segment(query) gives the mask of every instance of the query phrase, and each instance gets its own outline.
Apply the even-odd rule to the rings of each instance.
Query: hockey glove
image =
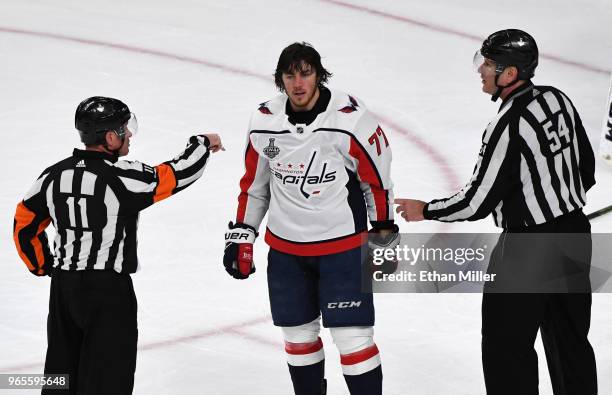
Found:
[[[251,226],[241,223],[234,224],[230,221],[228,230],[225,234],[225,248],[223,262],[226,271],[233,277],[237,279],[246,279],[251,274],[256,271],[253,261],[253,244],[258,234]]]
[[[399,244],[400,240],[399,229],[396,224],[391,223],[383,228],[379,227],[375,227],[369,231],[368,244],[368,251],[370,267],[372,272],[379,271],[385,274],[390,274],[395,272],[398,266],[398,261],[395,256],[395,249]],[[384,253],[388,250],[394,250],[393,254],[388,253]],[[391,259],[388,258],[392,255]]]

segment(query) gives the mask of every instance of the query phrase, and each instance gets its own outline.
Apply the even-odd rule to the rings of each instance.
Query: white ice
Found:
[[[257,104],[277,94],[270,78],[282,47],[294,41],[309,41],[323,54],[325,64],[334,74],[329,86],[350,92],[365,101],[381,120],[394,149],[393,173],[396,196],[429,199],[448,196],[469,179],[479,149],[482,131],[499,106],[480,91],[480,80],[471,67],[472,56],[485,35],[506,27],[518,27],[533,33],[543,54],[534,82],[555,86],[566,92],[579,110],[593,145],[597,149],[610,77],[612,49],[612,4],[607,0],[473,1],[415,0],[405,2],[353,0],[250,1],[142,0],[121,1],[1,0],[0,5],[0,127],[4,142],[0,147],[4,166],[0,206],[5,231],[0,243],[4,263],[0,280],[0,373],[42,373],[46,344],[46,325],[49,279],[33,277],[18,258],[10,234],[15,206],[45,167],[67,156],[79,142],[73,126],[74,109],[80,100],[96,94],[122,98],[139,117],[141,133],[133,140],[129,157],[154,165],[178,154],[192,132],[214,131],[222,134],[227,151],[214,155],[201,182],[142,213],[139,234],[141,270],[133,276],[139,303],[139,348],[135,394],[289,394],[291,389],[279,330],[270,323],[265,271],[267,247],[261,239],[255,244],[258,272],[248,281],[235,281],[222,270],[222,236],[228,221],[234,217],[248,116]],[[480,360],[480,294],[377,294],[376,340],[383,358],[385,394],[484,394]],[[601,394],[612,394],[612,295],[595,294],[590,338],[597,356]],[[597,184],[589,194],[587,213],[612,203],[612,169],[597,160]],[[491,219],[442,227],[438,223],[401,224],[402,231],[495,231]],[[337,352],[325,330],[329,394],[346,394]],[[543,351],[539,341],[541,394],[551,394]],[[609,232],[612,215],[593,221],[595,232]]]

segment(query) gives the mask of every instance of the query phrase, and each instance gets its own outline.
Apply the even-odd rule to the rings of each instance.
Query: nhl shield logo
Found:
[[[266,156],[271,159],[273,159],[278,155],[280,151],[279,147],[275,146],[274,144],[275,138],[270,138],[269,141],[269,145],[264,148],[263,151]]]

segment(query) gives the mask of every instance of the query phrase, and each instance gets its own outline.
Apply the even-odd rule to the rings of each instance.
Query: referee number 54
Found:
[[[542,125],[548,139],[550,152],[554,155],[558,153],[558,151],[570,145],[571,139],[570,131],[566,125],[565,120],[563,114],[559,112],[552,117],[556,117],[556,122],[549,120]]]

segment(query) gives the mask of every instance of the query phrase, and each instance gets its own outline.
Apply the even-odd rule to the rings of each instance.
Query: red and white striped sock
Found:
[[[316,341],[308,343],[293,343],[285,341],[285,349],[287,356],[287,362],[293,366],[302,366],[311,365],[322,361],[325,357],[323,348],[323,344],[319,336]]]
[[[343,374],[352,376],[356,375],[360,375],[376,368],[381,364],[380,354],[376,344],[372,344],[358,351],[340,355]]]

